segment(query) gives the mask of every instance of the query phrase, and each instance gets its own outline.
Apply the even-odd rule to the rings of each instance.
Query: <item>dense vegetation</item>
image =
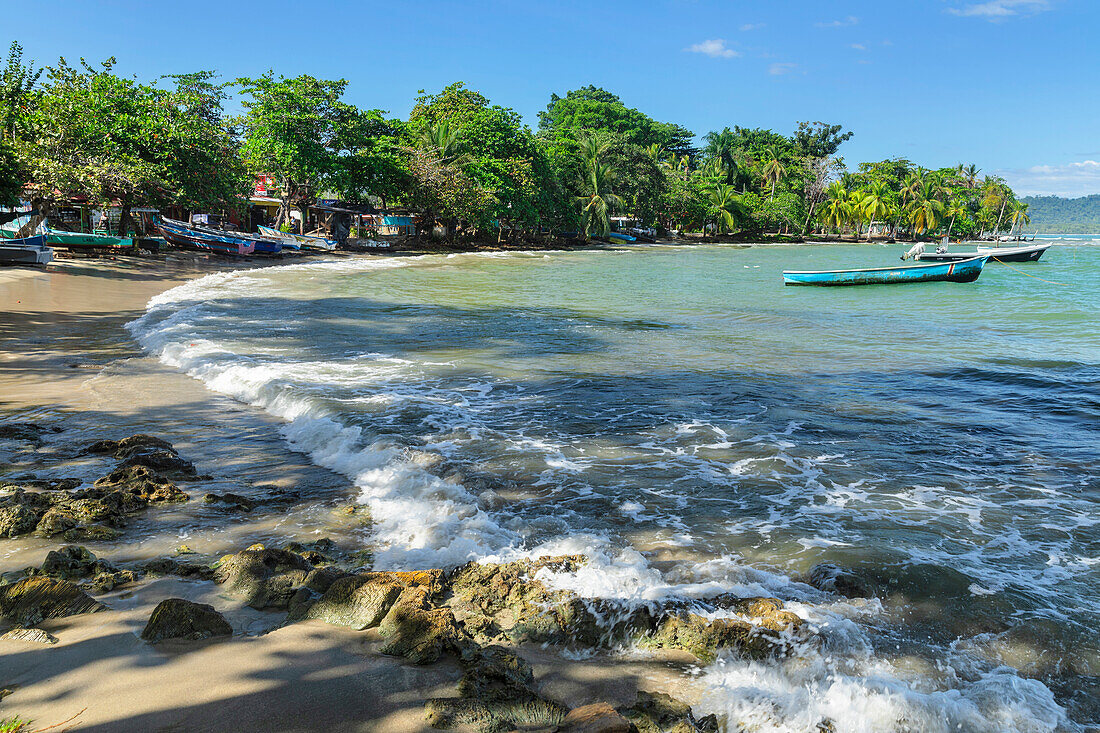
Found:
[[[1028,205],[1032,218],[1032,228],[1037,232],[1055,234],[1093,234],[1100,233],[1100,193],[1088,196],[1076,198],[1066,198],[1050,196],[1027,197],[1021,200]]]
[[[440,227],[457,239],[523,237],[550,232],[579,232],[586,236],[606,236],[615,213],[662,230],[715,233],[828,233],[853,236],[958,235],[1014,230],[1029,222],[1028,211],[1002,179],[980,175],[974,165],[929,171],[901,158],[862,164],[849,171],[837,152],[852,133],[822,122],[800,122],[790,135],[737,125],[706,133],[700,146],[694,133],[677,124],[655,120],[605,90],[591,86],[552,96],[534,131],[518,115],[459,83],[418,97],[408,119],[392,119],[380,110],[362,110],[344,100],[347,81],[267,75],[221,83],[207,70],[143,83],[113,74],[113,58],[97,66],[63,60],[43,70],[25,62],[16,42],[0,75],[0,204],[26,197],[41,215],[73,198],[121,206],[124,231],[131,207],[144,205],[210,209],[242,208],[256,174],[274,175],[281,199],[277,224],[287,222],[291,209],[309,206],[323,193],[417,211],[424,230]],[[234,118],[223,111],[229,94],[238,94],[244,113]]]

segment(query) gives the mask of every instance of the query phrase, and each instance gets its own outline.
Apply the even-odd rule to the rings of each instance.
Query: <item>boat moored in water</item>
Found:
[[[979,247],[973,252],[945,252],[941,253],[927,252],[917,255],[914,259],[927,262],[956,262],[980,256],[985,256],[994,261],[1003,262],[1036,262],[1050,248],[1051,244],[1041,244],[1022,247],[999,247],[991,248]]]
[[[962,261],[846,270],[816,271],[783,271],[784,285],[831,286],[869,285],[874,284],[895,284],[942,281],[953,282],[972,282],[980,276],[987,257],[983,255],[971,257]]]
[[[41,234],[31,237],[5,240],[0,242],[0,265],[44,265],[53,260],[53,252],[46,244],[46,236]]]
[[[257,227],[258,231],[266,237],[278,237],[281,241],[294,243],[296,248],[301,248],[324,251],[334,251],[337,247],[338,241],[316,236],[283,232],[274,228],[261,225]]]

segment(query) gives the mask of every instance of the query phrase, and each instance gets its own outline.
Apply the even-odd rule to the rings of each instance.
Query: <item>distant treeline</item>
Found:
[[[343,99],[348,81],[268,74],[225,81],[205,70],[144,81],[114,73],[114,61],[70,63],[63,58],[45,68],[24,61],[21,45],[13,43],[0,75],[0,206],[26,201],[38,214],[22,228],[27,233],[54,210],[74,201],[120,207],[119,233],[125,235],[133,207],[178,208],[194,211],[244,210],[260,176],[274,184],[263,190],[280,201],[275,226],[287,224],[291,213],[328,198],[414,212],[422,235],[443,229],[453,238],[523,238],[551,233],[607,236],[614,215],[626,216],[648,229],[716,233],[838,233],[848,236],[966,236],[1020,230],[1029,224],[1029,212],[1005,181],[966,164],[930,170],[902,157],[848,166],[837,152],[852,135],[836,123],[801,121],[788,133],[729,124],[701,136],[673,122],[656,120],[606,90],[591,85],[552,95],[534,130],[514,111],[457,82],[434,93],[421,93],[407,118],[356,106]],[[233,98],[244,113],[228,115],[224,103]]]
[[[1062,234],[1091,234],[1100,233],[1100,193],[1078,198],[1064,198],[1056,196],[1031,196],[1021,199],[1029,205],[1029,211],[1032,220],[1030,228],[1039,233]]]

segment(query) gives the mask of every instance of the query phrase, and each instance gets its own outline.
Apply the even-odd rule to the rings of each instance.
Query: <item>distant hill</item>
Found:
[[[1031,196],[1020,199],[1029,205],[1028,215],[1032,218],[1027,230],[1045,234],[1091,234],[1100,233],[1100,193],[1079,198],[1064,198],[1056,196]]]

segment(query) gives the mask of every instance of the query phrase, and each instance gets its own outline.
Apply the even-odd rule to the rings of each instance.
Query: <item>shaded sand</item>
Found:
[[[284,447],[274,418],[210,393],[197,382],[142,355],[122,325],[140,315],[150,297],[191,277],[226,268],[225,261],[170,254],[166,260],[61,260],[46,271],[0,269],[0,422],[29,421],[63,429],[36,448],[0,442],[0,481],[35,475],[41,478],[76,477],[89,482],[109,471],[115,461],[82,453],[81,447],[95,440],[145,432],[167,439],[208,478],[179,484],[192,498],[187,504],[151,508],[133,519],[117,541],[84,544],[103,559],[122,562],[170,555],[184,543],[204,562],[259,541],[277,545],[329,537],[348,550],[368,546],[368,529],[339,511],[353,501],[355,492],[346,479],[319,468]],[[212,583],[159,577],[97,597],[112,610],[42,623],[60,642],[50,646],[21,641],[0,641],[0,690],[12,690],[0,703],[0,719],[17,714],[45,727],[81,714],[64,729],[76,731],[414,731],[427,730],[423,705],[426,698],[456,695],[460,670],[453,660],[422,667],[378,654],[378,636],[311,621],[278,628],[286,613],[267,614],[245,607]],[[690,658],[676,655],[636,659],[605,655],[569,662],[551,649],[524,647],[519,653],[533,665],[539,693],[572,707],[598,701],[630,706],[639,689],[668,692],[691,702],[684,672]],[[213,604],[233,624],[233,638],[151,646],[138,637],[156,603],[172,596]],[[203,504],[198,497],[210,490],[259,498],[273,485],[301,494],[293,505],[236,513]],[[0,540],[0,573],[41,564],[46,553],[64,542],[25,536]]]

